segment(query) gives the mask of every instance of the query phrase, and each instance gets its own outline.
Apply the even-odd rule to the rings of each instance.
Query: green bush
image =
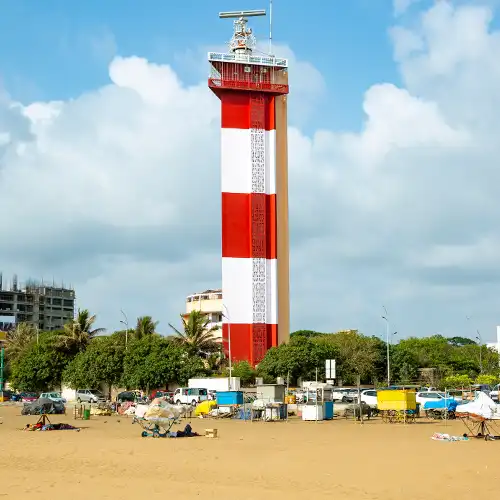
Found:
[[[498,383],[498,377],[494,375],[482,374],[476,378],[475,383],[477,384],[494,385]]]
[[[444,378],[441,384],[443,388],[464,388],[470,386],[472,383],[472,381],[468,375],[452,375]]]

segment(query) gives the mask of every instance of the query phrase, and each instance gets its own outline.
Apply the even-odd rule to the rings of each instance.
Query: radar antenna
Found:
[[[256,39],[252,32],[251,28],[247,28],[248,17],[265,16],[267,12],[264,10],[251,10],[247,11],[219,12],[219,18],[233,18],[233,34],[228,44],[230,53],[243,54],[250,54],[256,48]]]

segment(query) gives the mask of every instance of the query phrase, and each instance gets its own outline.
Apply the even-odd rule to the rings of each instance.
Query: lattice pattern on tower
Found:
[[[267,341],[267,330],[266,326],[267,314],[267,277],[266,254],[267,237],[266,224],[267,213],[266,200],[266,156],[265,133],[266,99],[261,92],[250,96],[251,145],[252,187],[251,223],[252,227],[252,277],[253,319],[252,334],[253,354],[254,362],[260,361],[265,354]]]

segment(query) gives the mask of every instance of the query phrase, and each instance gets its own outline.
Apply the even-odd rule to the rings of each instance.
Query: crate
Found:
[[[205,437],[210,438],[216,438],[218,437],[218,433],[217,429],[205,429]]]
[[[383,391],[377,391],[377,404],[378,410],[384,411],[385,410],[416,410],[416,392],[408,390],[385,390]]]

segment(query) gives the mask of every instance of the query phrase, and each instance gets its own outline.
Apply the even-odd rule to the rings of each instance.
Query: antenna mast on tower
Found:
[[[269,56],[273,57],[272,56],[272,14],[273,0],[270,0],[269,11]]]

